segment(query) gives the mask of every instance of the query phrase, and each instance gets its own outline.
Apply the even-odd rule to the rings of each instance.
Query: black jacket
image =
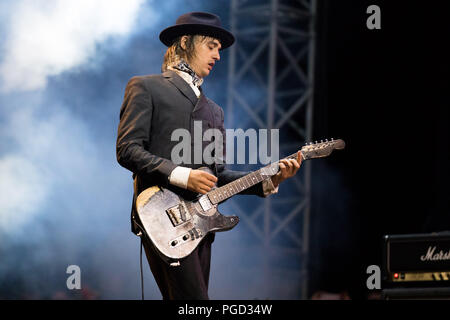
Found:
[[[216,128],[222,131],[224,139],[223,151],[225,149],[224,113],[222,108],[202,94],[199,99],[186,81],[173,71],[170,70],[162,74],[155,75],[139,76],[131,78],[126,87],[123,103],[121,107],[116,148],[116,154],[119,164],[132,172],[136,180],[131,213],[132,219],[132,232],[137,233],[136,227],[133,222],[137,215],[134,206],[137,195],[148,187],[156,185],[170,189],[188,199],[193,194],[188,191],[169,184],[168,178],[173,169],[178,166],[171,161],[171,153],[173,148],[180,141],[171,141],[172,132],[176,129],[183,128],[190,131],[192,138],[194,121],[201,120],[203,133],[209,128]],[[217,174],[219,186],[226,184],[247,174],[249,172],[234,171],[226,169],[224,164],[213,164],[208,166]],[[242,192],[242,194],[251,194],[263,196],[262,184],[260,183]],[[179,164],[186,167],[197,168],[208,165],[204,164],[193,164],[192,160],[190,164]],[[203,144],[203,148],[211,142],[207,142]]]

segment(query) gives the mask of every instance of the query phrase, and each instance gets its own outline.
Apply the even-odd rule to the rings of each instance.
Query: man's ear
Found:
[[[183,36],[182,37],[180,43],[182,49],[185,50],[186,50],[186,46],[187,36],[185,35]]]

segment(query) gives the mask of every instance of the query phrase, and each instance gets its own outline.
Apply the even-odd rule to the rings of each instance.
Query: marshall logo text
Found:
[[[436,249],[436,246],[433,247],[429,246],[426,255],[422,255],[420,258],[421,261],[435,261],[450,260],[450,250],[446,252],[445,252],[442,250],[438,251],[440,252],[435,253]]]

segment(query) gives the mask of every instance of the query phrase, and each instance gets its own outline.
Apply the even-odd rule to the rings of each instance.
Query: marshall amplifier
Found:
[[[450,287],[450,231],[437,233],[425,234],[393,235],[388,235],[384,236],[383,252],[383,272],[382,272],[384,287],[396,288],[401,287],[426,287],[430,288],[441,287]]]

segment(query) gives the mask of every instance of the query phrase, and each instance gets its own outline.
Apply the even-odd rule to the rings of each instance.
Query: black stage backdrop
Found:
[[[311,290],[348,291],[353,299],[367,298],[366,279],[366,267],[373,264],[381,265],[382,252],[381,239],[384,234],[426,233],[450,229],[448,152],[450,135],[448,125],[449,53],[447,49],[449,36],[448,10],[443,1],[422,2],[416,1],[319,1],[314,130],[315,139],[330,137],[343,138],[347,144],[346,150],[323,160],[323,164],[314,164],[315,190],[324,183],[320,170],[324,167],[330,168],[341,177],[341,183],[329,185],[325,190],[331,197],[323,197],[323,192],[314,198],[313,208],[311,250]],[[381,8],[381,30],[370,30],[366,27],[367,7],[374,4]],[[327,204],[331,198],[336,206],[341,195],[347,199],[343,213]],[[343,189],[350,190],[349,196],[344,193]]]

